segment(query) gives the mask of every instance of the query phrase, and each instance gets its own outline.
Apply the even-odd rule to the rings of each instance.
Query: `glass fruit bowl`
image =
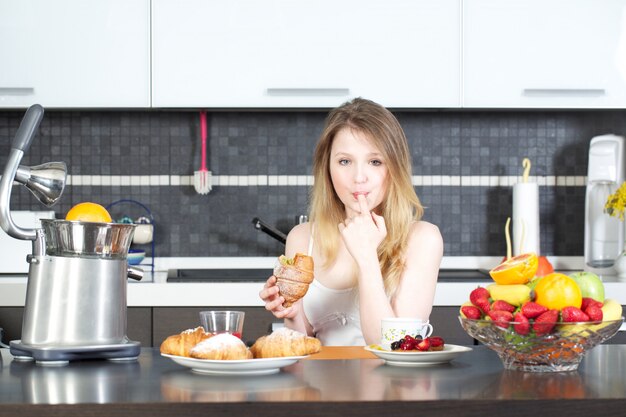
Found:
[[[490,320],[478,320],[459,317],[461,325],[469,335],[496,352],[502,361],[505,369],[538,372],[555,372],[576,370],[585,353],[597,345],[614,336],[621,326],[623,319],[611,321],[578,323],[556,323],[551,332],[544,335],[537,335],[532,332],[524,336],[517,333],[513,327],[514,321],[506,328],[500,327]]]

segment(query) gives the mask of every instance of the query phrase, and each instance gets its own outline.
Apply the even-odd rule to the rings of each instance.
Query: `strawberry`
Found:
[[[596,304],[590,304],[584,311],[588,316],[590,321],[602,321],[603,319],[603,312],[601,308]]]
[[[549,310],[545,307],[532,301],[528,301],[522,305],[521,310],[522,314],[529,319],[535,318]]]
[[[466,318],[471,319],[481,319],[482,315],[481,311],[478,307],[474,306],[464,306],[461,308],[461,312],[465,315]]]
[[[536,318],[533,324],[533,329],[538,336],[544,335],[550,333],[556,323],[558,319],[559,311],[554,309],[545,312]]]
[[[417,349],[421,351],[427,351],[429,350],[431,346],[431,342],[429,338],[426,338],[422,340],[417,344]]]
[[[519,312],[515,314],[514,318],[515,324],[513,325],[514,327],[515,332],[521,335],[527,335],[530,331],[530,323],[528,319],[523,313]]]
[[[583,297],[585,298],[582,298],[582,304],[580,308],[583,311],[585,311],[589,305],[599,305],[597,306],[601,308],[603,307],[603,303],[592,298],[587,297]]]
[[[505,329],[509,327],[509,322],[513,320],[513,315],[511,312],[498,310],[496,311],[491,311],[488,313],[489,317],[493,320],[496,325]]]
[[[403,339],[401,339],[401,343],[400,348],[402,350],[413,350],[416,348],[418,341],[410,335],[405,335]]]
[[[491,310],[503,311],[507,311],[512,313],[515,311],[516,307],[503,300],[495,300],[491,305]]]
[[[490,313],[489,312],[491,308],[489,301],[487,298],[479,298],[481,299],[477,299],[474,305],[481,309],[484,314]]]
[[[470,302],[475,305],[480,307],[476,302],[477,300],[482,299],[489,299],[490,295],[487,289],[482,287],[477,287],[477,288],[473,290],[470,294]]]
[[[566,306],[561,311],[561,317],[563,322],[584,322],[589,321],[590,317],[584,312],[580,309],[576,307],[572,306]]]
[[[437,336],[433,336],[428,338],[430,341],[430,346],[432,347],[436,347],[443,346],[444,344],[444,339],[441,337]]]

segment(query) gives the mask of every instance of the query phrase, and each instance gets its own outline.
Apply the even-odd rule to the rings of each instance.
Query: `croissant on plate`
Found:
[[[297,356],[304,356],[319,352],[321,349],[321,343],[319,339],[311,337],[294,330],[284,327],[276,330],[269,335],[263,336],[256,340],[256,341],[250,349],[255,358],[267,358]]]
[[[308,290],[310,284],[314,278],[314,265],[312,257],[299,253],[297,253],[293,259],[288,258],[282,254],[278,259],[278,263],[274,269],[273,275],[277,278],[277,284],[280,294],[285,300],[282,306],[288,307],[305,295]]]
[[[204,331],[203,327],[199,326],[194,329],[188,329],[178,334],[167,337],[162,343],[160,347],[160,351],[161,353],[179,356],[189,357],[191,349],[199,343],[213,336],[213,335]]]
[[[223,360],[238,360],[253,359],[252,354],[243,341],[234,335],[227,333],[222,333],[204,340],[192,348],[190,352],[190,357],[198,359]]]

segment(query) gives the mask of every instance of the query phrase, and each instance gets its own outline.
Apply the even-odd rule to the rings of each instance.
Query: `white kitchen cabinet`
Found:
[[[92,1],[74,0],[0,0],[0,108],[22,108],[38,103],[46,107],[59,108],[110,107],[129,108],[150,106],[149,18],[150,0],[97,0]]]
[[[478,108],[626,108],[626,1],[622,0],[463,0],[463,107]]]
[[[332,108],[352,97],[361,96],[391,107],[459,107],[460,100],[460,0],[376,0],[232,0],[228,1],[206,0],[152,0],[152,106],[162,108],[193,107],[238,108]]]

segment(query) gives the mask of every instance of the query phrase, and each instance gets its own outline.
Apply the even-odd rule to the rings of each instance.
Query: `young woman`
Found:
[[[420,220],[424,211],[411,183],[411,159],[405,135],[396,118],[385,108],[371,101],[357,98],[333,110],[329,115],[314,154],[313,172],[314,176],[309,222],[294,227],[288,235],[285,254],[289,257],[310,251],[315,263],[314,279],[305,297],[285,309],[274,276],[270,277],[259,294],[267,309],[278,318],[284,318],[287,327],[315,336],[325,345],[362,345],[380,342],[381,319],[388,317],[413,317],[427,320],[431,312],[440,262],[443,254],[443,242],[438,227]]]

